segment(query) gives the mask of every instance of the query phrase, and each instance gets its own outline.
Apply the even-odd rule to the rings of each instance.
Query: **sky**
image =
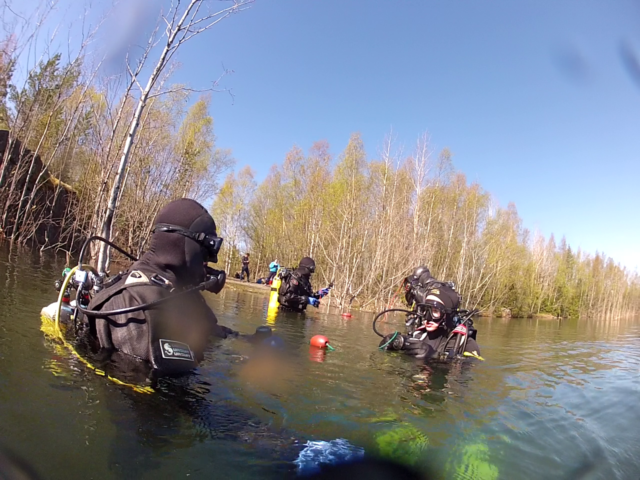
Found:
[[[410,155],[420,134],[428,132],[434,154],[446,147],[452,151],[454,166],[491,193],[501,207],[514,202],[526,228],[560,240],[564,235],[572,248],[603,252],[632,269],[640,269],[640,188],[640,1],[540,0],[257,0],[250,9],[230,18],[185,45],[177,57],[181,65],[170,80],[207,89],[225,68],[235,71],[221,83],[234,94],[214,93],[211,110],[220,147],[233,149],[237,169],[250,164],[261,182],[273,163],[280,163],[294,144],[306,150],[317,140],[327,140],[337,158],[353,132],[361,132],[369,158],[376,158],[386,135],[392,131],[397,145]],[[161,0],[133,0],[119,4],[116,14],[105,23],[99,43],[120,59],[129,44],[142,44],[155,23]],[[71,6],[60,7],[51,20],[77,18],[79,2],[69,0]]]

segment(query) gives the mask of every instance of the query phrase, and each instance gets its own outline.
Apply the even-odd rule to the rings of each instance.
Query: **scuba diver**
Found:
[[[278,303],[283,307],[299,312],[303,312],[309,304],[318,309],[320,304],[319,300],[329,293],[331,286],[325,288],[314,293],[310,281],[310,277],[315,271],[315,261],[309,257],[305,257],[300,260],[298,268],[292,271],[286,271],[281,275],[282,279],[278,292]]]
[[[275,277],[280,267],[280,266],[277,259],[274,260],[274,261],[269,264],[269,275],[265,283],[269,285],[271,285],[273,280]]]
[[[453,283],[439,281],[433,278],[428,268],[421,265],[403,281],[406,303],[411,306],[411,310],[395,309],[386,310],[377,315],[374,321],[374,331],[383,338],[379,345],[379,349],[400,351],[420,359],[451,359],[461,355],[481,359],[479,346],[476,341],[477,332],[473,325],[472,317],[477,311],[460,310],[461,297],[456,291]],[[376,321],[389,311],[401,311],[407,313],[407,334],[393,333],[384,336],[376,330]]]
[[[91,238],[86,242],[80,255],[80,264],[74,278],[78,294],[75,306],[79,312],[72,317],[77,337],[85,339],[93,353],[97,352],[103,361],[114,361],[130,365],[134,363],[146,365],[153,376],[185,373],[195,368],[202,359],[210,336],[225,338],[238,333],[218,323],[216,316],[200,293],[203,289],[218,294],[225,285],[226,273],[207,267],[207,262],[215,263],[223,240],[217,236],[215,221],[203,206],[191,199],[179,199],[169,203],[158,213],[148,249],[127,271],[107,279],[97,275],[90,276],[82,267],[83,252]]]

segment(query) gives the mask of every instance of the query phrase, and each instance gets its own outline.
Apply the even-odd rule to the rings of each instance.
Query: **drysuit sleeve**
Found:
[[[420,340],[412,338],[406,335],[399,335],[396,333],[392,333],[382,338],[378,348],[390,351],[401,351],[406,354],[421,359],[427,359],[433,357],[436,352],[435,348],[431,342],[427,340]]]

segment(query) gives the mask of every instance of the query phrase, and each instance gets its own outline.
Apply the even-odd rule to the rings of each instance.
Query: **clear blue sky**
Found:
[[[221,63],[236,72],[223,81],[236,94],[233,103],[226,94],[214,95],[212,109],[220,147],[232,148],[239,168],[250,164],[262,180],[273,163],[280,162],[294,143],[306,149],[316,140],[327,139],[335,156],[344,148],[351,133],[360,131],[369,155],[375,156],[391,127],[408,154],[420,132],[429,131],[434,149],[451,148],[455,166],[494,195],[502,206],[513,200],[527,228],[566,238],[571,245],[593,253],[598,249],[631,268],[640,268],[640,189],[640,77],[633,77],[621,51],[632,52],[640,62],[640,1],[489,0],[475,1],[386,0],[258,0],[251,9],[231,18],[186,46],[179,56],[182,67],[172,79],[205,89],[221,73]],[[134,34],[154,22],[157,2],[139,0],[138,9],[154,13],[145,21],[134,22]]]

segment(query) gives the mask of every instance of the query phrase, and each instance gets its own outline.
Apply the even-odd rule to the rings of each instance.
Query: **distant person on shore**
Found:
[[[439,358],[448,354],[452,348],[453,340],[448,342],[451,333],[458,325],[456,321],[461,298],[451,283],[439,281],[432,277],[428,268],[422,266],[415,269],[413,273],[404,279],[405,298],[412,311],[419,315],[408,316],[412,321],[408,335],[400,335],[396,332],[385,336],[380,343],[380,348],[387,350],[399,350],[409,355],[424,359]],[[471,356],[480,357],[480,350],[475,339],[477,332],[470,324],[466,329],[468,337],[464,351]],[[457,355],[464,352],[452,352]]]
[[[247,282],[250,282],[250,274],[249,267],[250,259],[250,255],[249,253],[245,253],[241,260],[242,262],[242,266],[240,279],[244,281],[244,276],[246,272],[247,279]]]
[[[269,268],[269,275],[267,279],[266,284],[270,285],[275,277],[280,266],[277,259],[274,260],[274,261],[270,263]]]
[[[298,268],[291,272],[287,271],[283,276],[281,285],[278,291],[278,303],[283,307],[299,312],[303,312],[309,304],[318,309],[320,302],[318,301],[329,293],[330,287],[325,288],[314,293],[310,281],[311,276],[315,271],[315,261],[309,257],[303,257],[300,262]]]

